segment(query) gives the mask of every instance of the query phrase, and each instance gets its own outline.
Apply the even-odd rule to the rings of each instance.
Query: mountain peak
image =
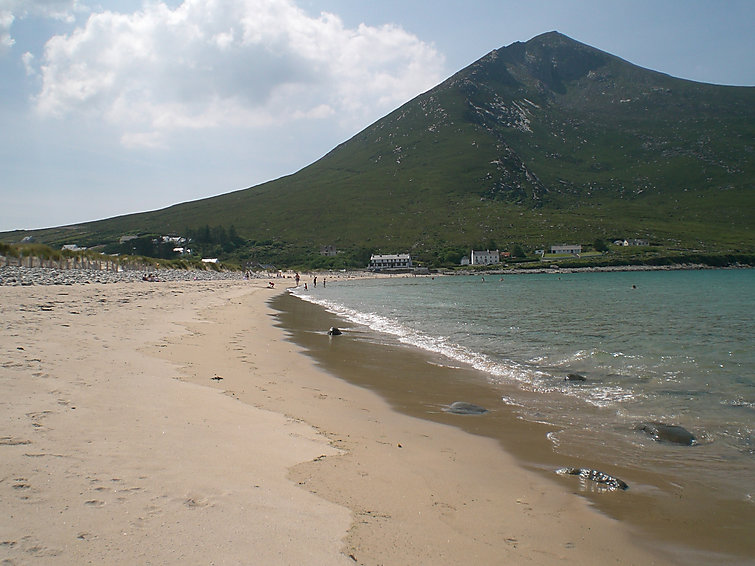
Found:
[[[562,42],[566,41],[574,43],[580,43],[556,30],[547,32],[543,33],[536,36],[527,41],[526,43],[532,43],[557,42]]]

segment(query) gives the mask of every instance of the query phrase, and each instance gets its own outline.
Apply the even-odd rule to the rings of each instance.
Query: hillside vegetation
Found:
[[[755,252],[752,221],[755,216],[754,172],[755,88],[697,84],[638,67],[553,31],[492,52],[429,91],[413,99],[298,173],[254,187],[161,210],[66,227],[0,235],[7,242],[29,235],[46,244],[113,245],[122,235],[195,233],[211,227],[233,228],[237,244],[218,253],[241,262],[334,266],[362,262],[372,252],[406,252],[433,265],[448,264],[472,247],[532,250],[563,242],[590,244],[598,240],[643,238],[659,250],[746,254]],[[318,252],[322,245],[332,245],[344,252],[338,259],[323,259]]]

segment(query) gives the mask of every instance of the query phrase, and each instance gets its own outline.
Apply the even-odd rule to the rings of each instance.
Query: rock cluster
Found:
[[[136,270],[110,271],[87,269],[68,269],[62,270],[51,268],[32,268],[7,266],[0,268],[0,286],[5,285],[18,286],[41,285],[105,284],[123,282],[141,282],[150,272]],[[151,272],[155,281],[227,280],[242,279],[244,273],[231,271],[162,269],[158,271]]]

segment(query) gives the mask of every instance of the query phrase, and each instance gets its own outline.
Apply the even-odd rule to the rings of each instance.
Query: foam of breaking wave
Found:
[[[564,386],[564,382],[536,365],[518,363],[512,360],[494,360],[489,356],[453,342],[443,336],[432,336],[404,325],[399,322],[373,312],[360,311],[320,296],[316,296],[294,289],[291,293],[301,299],[321,306],[330,312],[349,322],[395,338],[401,343],[433,353],[442,355],[453,362],[465,364],[485,373],[491,381],[501,383],[515,383],[530,390],[544,393],[557,392],[570,397],[578,398],[594,406],[603,407],[631,399],[634,395],[631,391],[615,385],[599,384],[579,388]],[[456,367],[451,364],[446,364],[450,367]]]
[[[450,341],[444,336],[433,336],[410,328],[396,321],[372,312],[364,312],[353,309],[334,301],[304,293],[292,291],[297,297],[325,308],[330,312],[354,324],[364,326],[374,331],[395,337],[400,343],[420,348],[428,352],[442,355],[449,359],[472,367],[485,373],[492,381],[502,383],[515,382],[531,390],[543,392],[560,392],[569,396],[578,397],[595,406],[606,406],[615,401],[631,398],[631,393],[619,387],[606,387],[600,386],[578,390],[563,387],[563,382],[543,370],[508,360],[494,360],[486,355]]]
[[[452,360],[471,366],[496,378],[526,382],[532,381],[534,375],[532,370],[512,361],[503,363],[493,360],[486,355],[454,343],[442,336],[432,336],[410,328],[396,321],[372,312],[361,312],[330,300],[294,291],[293,295],[310,302],[322,306],[332,313],[352,323],[367,327],[374,331],[395,337],[400,343],[420,348],[429,352],[440,354]]]

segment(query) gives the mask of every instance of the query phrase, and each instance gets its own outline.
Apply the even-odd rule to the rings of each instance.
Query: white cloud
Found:
[[[335,116],[345,125],[362,125],[439,82],[443,71],[443,57],[432,47],[397,26],[345,28],[339,17],[327,13],[313,19],[290,0],[186,0],[174,9],[162,3],[145,4],[141,10],[127,14],[107,12],[91,13],[86,23],[69,34],[53,37],[47,42],[39,69],[43,85],[35,100],[40,114],[62,116],[77,114],[100,117],[121,130],[124,145],[153,147],[168,144],[171,135],[190,129],[283,125],[292,120],[312,120]]]
[[[70,22],[74,22],[74,13],[81,9],[77,0],[0,0],[0,53],[12,47],[16,43],[11,34],[11,28],[15,20],[29,17],[46,18]]]
[[[33,76],[37,73],[34,65],[34,59],[35,59],[33,54],[29,52],[25,52],[21,57],[22,62],[25,68],[26,74],[28,76]]]
[[[12,12],[0,9],[0,52],[7,49],[11,48],[15,42],[10,33],[10,28],[15,20],[15,16]]]

